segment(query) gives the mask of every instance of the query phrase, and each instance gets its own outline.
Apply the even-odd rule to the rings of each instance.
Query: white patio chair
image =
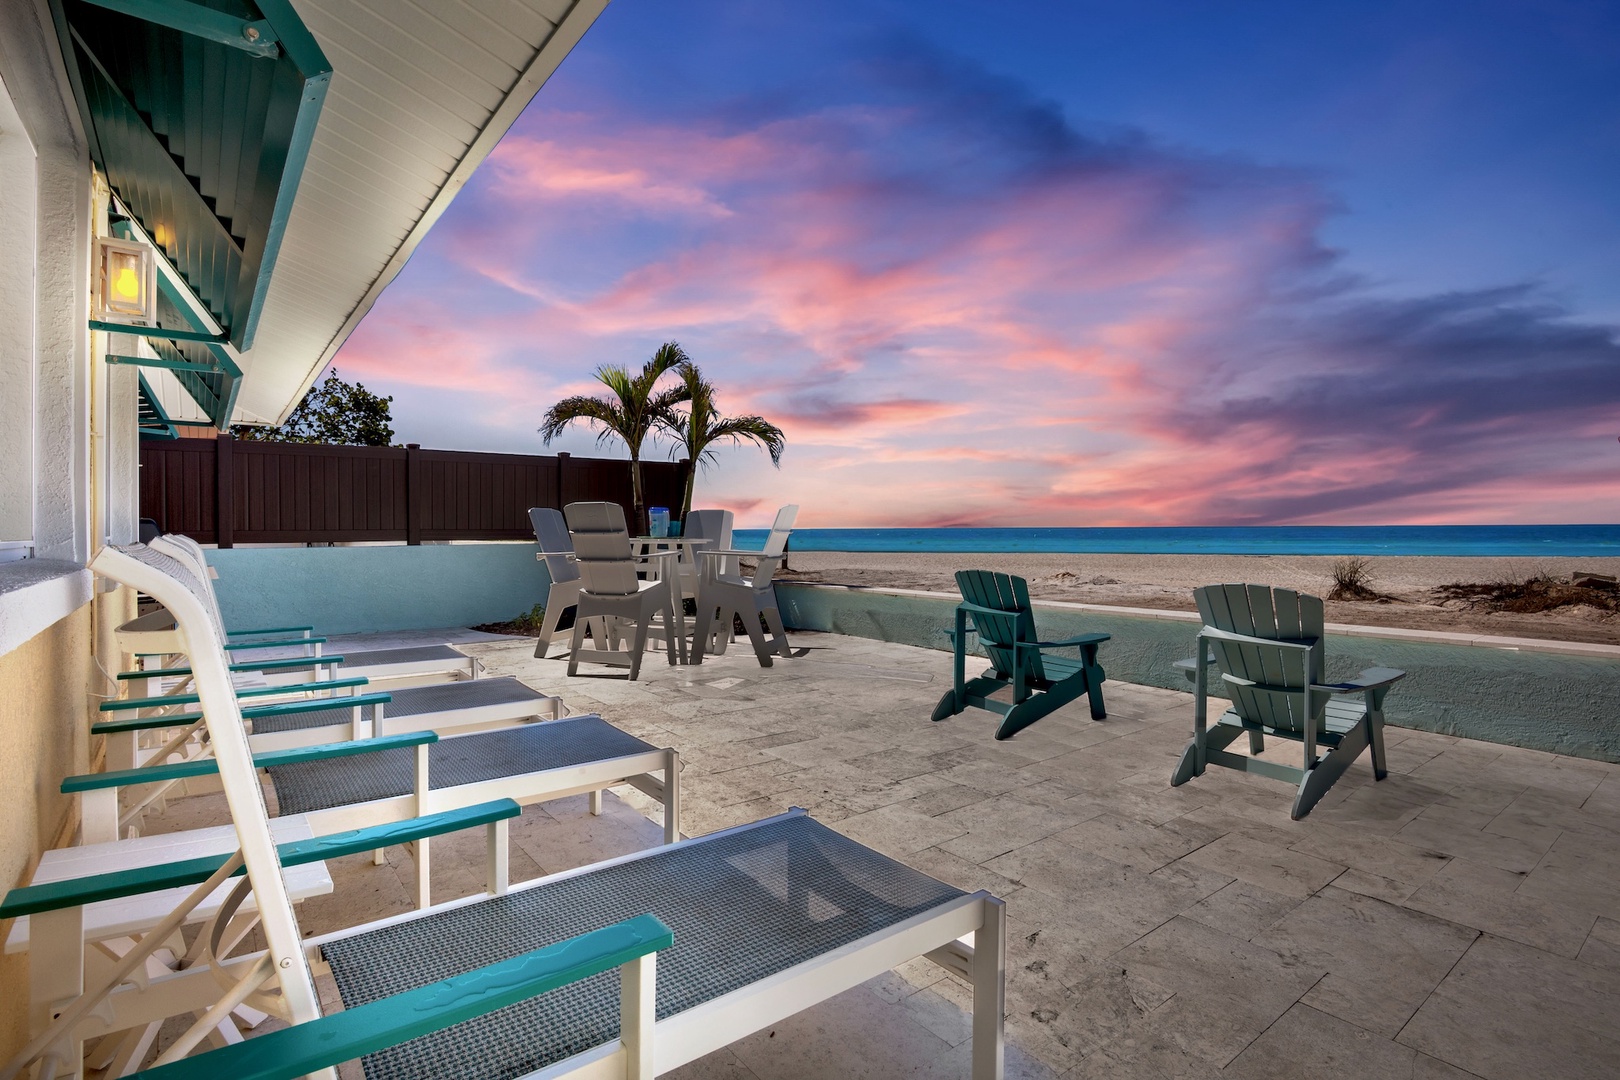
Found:
[[[741,618],[762,667],[772,666],[771,650],[775,650],[785,657],[792,656],[772,584],[774,572],[784,553],[799,507],[789,504],[779,511],[762,551],[758,553],[725,549],[703,549],[698,556],[706,563],[700,582],[696,627],[693,640],[692,664],[700,664],[711,633],[715,632],[714,619],[720,620],[714,651],[723,653],[734,615]],[[756,569],[750,578],[721,572],[725,559],[757,558]],[[759,624],[762,616],[772,633],[768,646]]]
[[[631,553],[628,528],[621,505],[605,502],[570,503],[564,510],[581,578],[567,674],[574,677],[580,660],[629,667],[629,679],[637,679],[650,625],[657,616],[664,620],[665,644],[670,666],[685,662],[684,618],[675,599],[676,574],[665,573],[652,580],[641,580],[637,573],[637,560]],[[587,653],[583,648],[586,621],[597,617],[632,623],[634,628],[628,653],[616,647],[617,630]],[[679,557],[677,551],[655,552],[643,559]]]
[[[540,550],[539,557],[545,565],[550,581],[544,616],[534,654],[535,658],[544,658],[559,621],[565,611],[576,606],[581,586],[580,570],[574,560],[573,544],[562,512],[555,509],[536,507],[528,511]]]
[[[270,829],[223,659],[193,654],[239,848],[238,852],[10,891],[0,906],[0,917],[32,916],[34,931],[56,934],[51,966],[35,972],[30,1042],[3,1068],[8,1076],[44,1059],[51,1074],[78,1073],[87,1041],[200,1010],[200,1020],[172,1040],[158,1064],[178,1063],[161,1075],[207,1078],[248,1074],[279,1080],[319,1073],[365,1054],[369,1067],[416,1080],[458,1076],[613,1076],[649,1080],[917,957],[927,956],[973,984],[971,1067],[974,1080],[1003,1075],[1005,915],[1003,902],[985,892],[963,893],[823,827],[799,811],[511,888],[502,859],[490,859],[486,896],[307,939],[300,930],[282,869],[459,828],[488,827],[491,855],[518,805],[503,799],[381,830],[286,843]],[[85,911],[92,903],[197,886],[172,914],[84,980],[82,940]],[[193,962],[158,979],[138,973],[204,899],[235,874],[246,873],[198,937]],[[178,1064],[243,1001],[285,1020],[291,1027]],[[199,601],[179,595],[161,566],[149,564],[148,583],[163,593],[186,630],[205,636],[208,619]],[[252,895],[265,950],[234,955],[247,939],[243,901]],[[344,1011],[323,1018],[315,968],[329,971]],[[619,968],[618,980],[588,978]],[[98,572],[117,562],[97,556]]]
[[[707,509],[690,511],[683,523],[683,534],[687,539],[709,541],[704,547],[687,548],[679,565],[682,594],[684,598],[696,598],[703,563],[697,554],[703,550],[729,549],[732,543],[733,513],[728,510]]]

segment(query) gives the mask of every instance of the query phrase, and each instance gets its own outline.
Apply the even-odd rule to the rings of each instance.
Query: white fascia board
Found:
[[[416,223],[302,379],[297,390],[270,426],[282,425],[362,319],[368,314],[383,290],[399,274],[425,236],[541,88],[607,6],[609,0],[576,0],[472,143]]]

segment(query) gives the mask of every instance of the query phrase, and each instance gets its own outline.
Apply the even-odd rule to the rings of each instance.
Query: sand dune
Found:
[[[788,563],[797,579],[954,592],[953,572],[965,568],[995,569],[1025,577],[1037,598],[1130,606],[1192,610],[1191,589],[1214,582],[1255,582],[1287,587],[1324,596],[1332,589],[1334,556],[1270,556],[1006,553],[1002,554],[792,552]],[[1434,630],[1450,629],[1507,635],[1620,644],[1620,616],[1586,606],[1563,608],[1544,614],[1492,613],[1437,603],[1431,590],[1446,583],[1521,579],[1541,572],[1562,578],[1577,570],[1620,576],[1620,558],[1579,559],[1412,556],[1371,557],[1369,586],[1390,598],[1384,602],[1328,603],[1330,621]]]

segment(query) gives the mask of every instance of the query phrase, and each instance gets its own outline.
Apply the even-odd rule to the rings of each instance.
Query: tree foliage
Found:
[[[609,389],[608,395],[568,397],[554,404],[547,412],[539,429],[547,446],[575,420],[583,421],[597,429],[599,443],[613,437],[625,442],[630,456],[634,521],[631,526],[645,532],[649,525],[645,511],[641,467],[641,451],[646,438],[673,414],[674,406],[684,401],[687,392],[684,384],[658,391],[655,384],[669,371],[689,361],[677,342],[665,342],[635,375],[625,366],[603,365],[593,376]]]
[[[721,416],[716,407],[714,386],[704,379],[698,367],[688,360],[675,369],[685,391],[687,410],[683,413],[671,412],[660,419],[660,425],[685,449],[692,464],[687,473],[680,518],[684,519],[691,511],[698,466],[707,467],[714,459],[713,444],[725,440],[738,445],[745,440],[752,441],[768,451],[773,465],[779,468],[786,438],[780,428],[758,415],[747,415],[729,418]]]
[[[362,384],[344,382],[333,367],[323,381],[312,387],[284,424],[276,428],[236,425],[231,432],[238,438],[249,441],[376,446],[390,446],[394,435],[390,411],[393,396],[381,397],[366,390]]]

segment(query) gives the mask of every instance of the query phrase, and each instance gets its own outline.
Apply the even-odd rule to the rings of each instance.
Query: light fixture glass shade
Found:
[[[98,317],[103,320],[145,324],[155,323],[155,259],[150,248],[141,243],[110,238],[99,238],[96,243],[96,302]]]

